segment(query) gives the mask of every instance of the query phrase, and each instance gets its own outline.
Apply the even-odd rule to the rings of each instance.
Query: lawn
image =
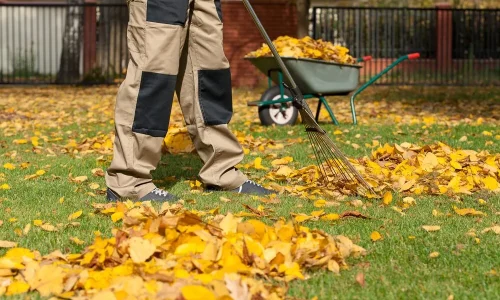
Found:
[[[336,221],[310,220],[300,225],[322,230],[330,235],[343,235],[367,250],[366,255],[347,259],[348,268],[337,274],[327,271],[303,271],[310,278],[289,282],[287,296],[291,299],[396,299],[500,299],[500,256],[498,252],[500,236],[491,230],[487,233],[482,230],[500,224],[500,194],[485,190],[474,190],[471,194],[447,192],[442,195],[393,191],[392,204],[384,204],[381,199],[369,199],[353,196],[336,198],[279,195],[277,203],[264,203],[255,197],[218,193],[205,194],[192,189],[200,162],[194,154],[165,154],[153,176],[157,185],[179,195],[188,209],[206,211],[219,208],[219,214],[249,212],[242,204],[255,208],[261,204],[268,214],[259,219],[270,225],[278,218],[290,219],[292,213],[310,214],[321,209],[328,213],[357,211],[370,218],[342,218]],[[95,169],[105,170],[112,157],[113,108],[117,87],[0,87],[0,187],[0,240],[16,242],[21,247],[39,251],[43,255],[59,249],[62,253],[78,253],[93,243],[96,230],[106,237],[112,236],[112,228],[122,226],[105,215],[96,213],[92,203],[104,203],[105,181]],[[329,100],[341,125],[334,126],[323,111],[320,122],[345,154],[353,158],[371,157],[373,151],[386,144],[392,145],[407,142],[423,147],[441,142],[454,149],[467,149],[490,154],[500,166],[500,125],[500,88],[471,88],[375,87],[363,94],[357,105],[359,126],[351,125],[347,97],[333,97]],[[274,168],[270,161],[282,157],[293,157],[290,167],[295,170],[315,164],[307,136],[300,125],[285,127],[264,127],[260,125],[256,109],[247,107],[245,102],[258,99],[263,90],[259,88],[254,90],[234,90],[235,113],[230,126],[242,140],[247,153],[241,167],[252,178],[264,184],[276,184],[286,187],[302,185],[296,180],[273,180],[268,175]],[[80,210],[84,213],[78,218],[79,226],[56,226],[68,223],[68,215]],[[56,233],[33,225],[33,220],[42,220],[60,228]],[[174,106],[171,124],[182,127],[182,118],[179,108]],[[484,214],[461,216],[454,208],[474,208]],[[324,198],[334,205],[319,208],[314,202]],[[429,232],[423,229],[424,224],[440,226],[440,230]],[[263,157],[262,164],[267,170],[254,168],[254,160]],[[411,196],[415,201],[414,205],[404,206],[403,198]],[[380,240],[371,240],[375,231],[381,234]],[[9,249],[0,248],[0,257]],[[80,245],[74,242],[75,237],[84,242]],[[31,297],[39,297],[37,293],[30,292]],[[498,168],[495,180],[500,181]],[[221,202],[221,196],[231,200]],[[317,103],[310,101],[314,110]],[[15,296],[23,300],[25,295]]]

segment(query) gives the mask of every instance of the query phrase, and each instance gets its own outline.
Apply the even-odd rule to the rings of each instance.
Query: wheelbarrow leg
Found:
[[[319,98],[318,103],[318,104],[315,118],[317,123],[319,121],[319,117],[322,103],[322,102]]]
[[[332,120],[335,125],[339,125],[339,123],[335,117],[333,111],[327,102],[324,96],[320,96],[319,99],[320,99],[320,103],[323,103],[329,114]],[[319,108],[319,105],[318,106]],[[318,111],[319,113],[319,110]]]

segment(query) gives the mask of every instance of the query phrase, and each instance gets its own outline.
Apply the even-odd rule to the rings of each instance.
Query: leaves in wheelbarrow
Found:
[[[280,56],[285,57],[302,58],[319,59],[317,60],[331,61],[343,64],[356,64],[356,59],[349,55],[349,49],[339,45],[335,45],[330,42],[321,40],[321,39],[316,40],[308,36],[301,39],[294,38],[287,36],[279,36],[273,43],[277,50]],[[271,49],[264,43],[261,48],[247,54],[247,57],[263,57],[272,56]]]

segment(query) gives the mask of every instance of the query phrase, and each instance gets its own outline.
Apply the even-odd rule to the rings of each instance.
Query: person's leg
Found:
[[[234,167],[244,158],[242,148],[227,126],[232,116],[232,95],[229,63],[223,51],[221,13],[219,0],[194,0],[191,4],[188,31],[180,66],[177,88],[178,96],[188,130],[198,153],[204,164],[199,173],[200,180],[206,185],[219,187],[225,189],[234,189],[241,186],[248,178]]]
[[[134,199],[151,200],[151,192],[156,189],[152,179],[151,173],[157,166],[161,157],[161,148],[162,142],[167,132],[178,71],[180,54],[185,34],[184,25],[186,21],[188,10],[188,0],[133,0],[129,2],[128,46],[131,57],[128,66],[126,78],[120,87],[117,95],[115,113],[115,130],[114,155],[110,166],[106,173],[106,182],[109,189],[108,198],[115,196]]]
[[[248,181],[247,177],[234,167],[244,158],[243,150],[237,139],[227,127],[233,113],[232,106],[232,94],[230,66],[223,49],[223,27],[220,0],[191,0],[186,40],[180,62],[179,79],[177,83],[177,93],[188,130],[198,154],[204,163],[199,173],[200,180],[209,188],[214,189],[231,190],[239,192],[266,193],[270,192],[252,182]]]

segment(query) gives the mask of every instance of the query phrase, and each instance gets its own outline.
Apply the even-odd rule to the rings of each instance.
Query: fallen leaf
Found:
[[[374,242],[379,240],[383,238],[382,237],[381,234],[377,231],[373,231],[370,236],[371,240],[374,241]]]
[[[17,243],[15,242],[10,241],[0,240],[0,248],[10,248],[17,247]]]
[[[69,215],[67,219],[69,220],[67,221],[71,221],[74,220],[78,218],[82,215],[83,211],[82,210],[78,210],[80,211],[77,211]]]
[[[362,287],[366,286],[365,285],[365,277],[364,273],[358,273],[355,277],[356,282]]]
[[[429,254],[430,259],[431,258],[435,258],[439,256],[440,255],[439,252],[433,252]]]
[[[481,231],[482,233],[493,232],[498,235],[500,234],[500,225],[496,225],[491,227],[486,228]]]
[[[26,224],[23,230],[23,235],[27,235],[29,232],[31,228],[31,224],[27,223],[29,224]]]
[[[15,169],[15,165],[14,165],[11,163],[5,163],[3,166],[3,168],[10,170],[14,170]]]
[[[140,263],[144,262],[152,256],[156,250],[156,246],[149,241],[139,237],[132,237],[129,241],[128,251],[133,262],[136,263]]]
[[[344,211],[340,216],[340,218],[352,217],[366,219],[370,219],[369,217],[364,215],[357,211]]]
[[[454,205],[454,210],[458,215],[463,216],[469,216],[467,215],[476,216],[483,216],[486,214],[484,213],[476,210],[472,208],[466,208],[460,209],[455,206]]]
[[[387,191],[383,196],[383,202],[385,205],[389,205],[392,201],[393,199],[392,193],[389,191]]]
[[[70,240],[75,243],[75,244],[80,245],[84,244],[85,242],[81,240],[77,237],[70,237]]]
[[[57,231],[57,228],[54,226],[48,223],[42,225],[39,227],[46,231],[51,231],[49,232]]]
[[[428,232],[438,231],[442,228],[440,226],[434,225],[425,225],[421,227]]]

